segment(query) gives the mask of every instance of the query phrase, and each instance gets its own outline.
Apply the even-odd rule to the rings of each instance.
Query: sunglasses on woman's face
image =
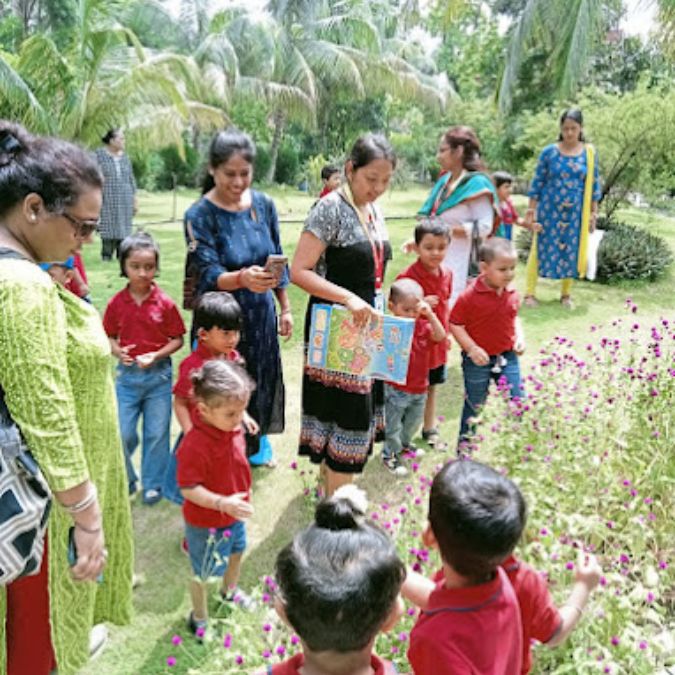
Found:
[[[87,219],[79,219],[64,211],[60,215],[67,219],[73,227],[77,237],[85,238],[93,233],[100,225],[100,218],[95,220]]]

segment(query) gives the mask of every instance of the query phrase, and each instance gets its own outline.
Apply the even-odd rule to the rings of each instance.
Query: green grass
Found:
[[[84,669],[82,673],[130,674],[149,675],[164,672],[164,658],[171,652],[170,637],[182,627],[188,607],[187,583],[190,565],[179,549],[182,527],[180,509],[164,501],[155,507],[133,506],[136,552],[136,570],[146,580],[135,592],[135,619],[130,626],[112,629],[111,643],[102,656]],[[259,577],[270,572],[277,552],[310,517],[301,495],[303,486],[299,474],[288,467],[295,458],[300,416],[301,332],[307,296],[294,286],[290,290],[295,326],[294,338],[282,345],[287,393],[287,429],[283,435],[271,437],[279,467],[275,470],[255,469],[253,501],[256,512],[249,526],[249,548],[243,568],[242,586],[255,585]],[[542,305],[535,310],[523,310],[521,314],[529,347],[523,359],[525,368],[542,344],[560,333],[582,342],[591,324],[602,323],[622,314],[628,295],[638,306],[642,322],[671,310],[675,286],[672,267],[668,275],[656,283],[607,286],[583,282],[574,285],[575,310],[564,310],[559,303],[559,282],[541,280],[537,292]],[[422,187],[388,193],[381,201],[386,215],[408,217],[387,222],[395,257],[386,274],[389,280],[413,260],[400,253],[400,245],[411,235],[412,217],[426,195]],[[160,243],[162,255],[159,283],[177,302],[181,299],[185,248],[180,221],[145,226]],[[282,242],[285,251],[291,258],[302,226],[301,222],[314,199],[290,189],[272,189],[282,222]],[[84,256],[95,306],[102,311],[109,298],[124,285],[116,263],[101,263],[98,243],[85,249]],[[441,391],[438,412],[447,418],[440,428],[447,439],[456,437],[462,391],[457,346],[453,346],[449,361],[449,381]],[[396,500],[402,488],[373,458],[359,481],[373,501]],[[664,237],[675,251],[675,220],[651,211],[629,209],[619,216]],[[169,193],[141,194],[138,224],[171,219],[174,197]],[[179,218],[197,194],[182,190],[176,199]],[[430,468],[441,457],[429,453],[422,464]],[[521,267],[516,283],[523,292],[524,275]],[[171,672],[184,673],[185,658]],[[200,660],[200,648],[190,646],[194,659]],[[187,354],[186,346],[174,360],[175,365]]]

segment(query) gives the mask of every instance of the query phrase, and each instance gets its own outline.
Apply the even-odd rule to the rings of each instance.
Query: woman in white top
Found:
[[[498,219],[496,205],[498,201],[493,183],[487,174],[480,156],[480,144],[475,133],[469,126],[451,127],[441,138],[437,158],[444,172],[435,185],[423,207],[419,210],[419,215],[439,218],[449,228],[451,239],[443,265],[452,272],[453,278],[450,302],[451,307],[467,283],[473,223],[477,223],[479,236],[483,239],[491,235]]]

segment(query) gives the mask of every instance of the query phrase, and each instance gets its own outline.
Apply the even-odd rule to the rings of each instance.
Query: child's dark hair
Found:
[[[321,180],[327,181],[333,174],[339,173],[339,169],[333,165],[325,165],[321,171]]]
[[[427,235],[443,237],[449,241],[451,237],[449,229],[446,225],[436,218],[422,218],[415,227],[414,236],[415,244],[419,245],[424,237]]]
[[[517,257],[517,251],[514,244],[511,240],[505,239],[501,237],[491,237],[483,242],[479,249],[479,260],[486,263],[490,263],[497,257],[502,256]]]
[[[110,128],[106,133],[101,139],[102,142],[107,145],[119,134],[121,128]]]
[[[566,119],[570,119],[578,124],[583,128],[583,114],[581,110],[575,108],[565,109],[561,115],[559,122],[561,128]],[[586,140],[582,129],[579,134],[578,140],[582,142]],[[558,142],[563,140],[562,132],[558,136]]]
[[[390,288],[389,296],[389,300],[392,304],[396,304],[404,300],[409,297],[414,297],[421,300],[423,299],[424,295],[423,289],[419,283],[412,279],[408,278],[401,278],[393,282]]]
[[[119,260],[121,276],[126,277],[127,275],[125,268],[126,262],[128,258],[134,251],[143,250],[150,250],[154,252],[155,256],[157,273],[159,272],[160,254],[159,247],[153,238],[149,233],[142,231],[138,231],[126,237],[121,243],[119,250]]]
[[[510,185],[514,183],[512,175],[505,171],[497,171],[492,174],[492,178],[496,188],[499,188],[501,185],[508,184]]]
[[[223,131],[216,133],[211,142],[209,148],[208,168],[212,169],[216,169],[235,155],[240,155],[248,164],[253,165],[256,155],[256,147],[251,137],[233,126]],[[208,192],[216,185],[212,175],[207,170],[202,187],[202,195]]]
[[[194,330],[203,329],[208,331],[215,327],[225,330],[243,331],[243,318],[241,308],[232,294],[222,291],[213,291],[205,293],[199,297],[194,308]]]
[[[91,188],[102,189],[103,178],[94,156],[75,144],[56,138],[34,136],[20,125],[0,119],[0,216],[4,215],[31,193],[41,196],[46,211],[56,214],[63,213],[65,208],[76,203],[82,194]]]
[[[276,577],[288,622],[312,652],[332,651],[346,653],[361,650],[372,640],[391,614],[405,577],[405,569],[389,536],[365,517],[366,504],[358,505],[358,489],[351,486],[338,490],[332,497],[319,503],[315,513],[315,522],[297,535],[276,557]]]
[[[255,383],[243,368],[230,362],[219,359],[215,359],[206,362],[201,368],[191,374],[191,380],[193,385],[195,398],[202,401],[209,406],[216,407],[221,402],[232,400],[247,402],[255,388]]]
[[[368,133],[359,137],[352,147],[348,159],[351,161],[353,170],[358,170],[379,159],[383,159],[391,163],[392,167],[396,169],[397,158],[394,150],[389,142],[383,135],[379,134]]]
[[[468,460],[456,460],[445,465],[433,480],[430,496],[429,522],[443,559],[457,573],[477,582],[487,579],[499,564],[511,553],[521,536],[526,520],[526,504],[518,487],[510,480],[484,464]]]

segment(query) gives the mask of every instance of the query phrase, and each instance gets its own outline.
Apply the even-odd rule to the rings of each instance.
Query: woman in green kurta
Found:
[[[47,675],[55,664],[60,675],[75,673],[88,659],[89,633],[95,622],[127,623],[131,614],[132,542],[130,514],[109,355],[109,345],[96,310],[56,284],[36,265],[37,261],[65,260],[98,217],[101,200],[101,178],[93,158],[75,146],[55,139],[39,139],[29,136],[23,129],[0,120],[0,384],[5,392],[6,403],[53,490],[56,504],[49,519],[47,555],[48,615],[37,613],[34,621],[25,616],[26,606],[32,611],[32,604],[24,602],[21,617],[12,617],[15,588],[36,584],[43,575],[21,579],[7,586],[7,601],[2,608],[2,617],[7,619],[7,647],[0,672]],[[77,564],[70,569],[67,559],[68,530],[73,524],[78,555]],[[48,616],[51,626],[46,645],[40,644],[41,624]],[[37,652],[49,651],[50,640],[56,662],[49,664]],[[86,509],[68,512],[68,506],[90,502]],[[12,623],[30,626],[27,634]],[[93,582],[102,571],[104,580],[99,584]]]

